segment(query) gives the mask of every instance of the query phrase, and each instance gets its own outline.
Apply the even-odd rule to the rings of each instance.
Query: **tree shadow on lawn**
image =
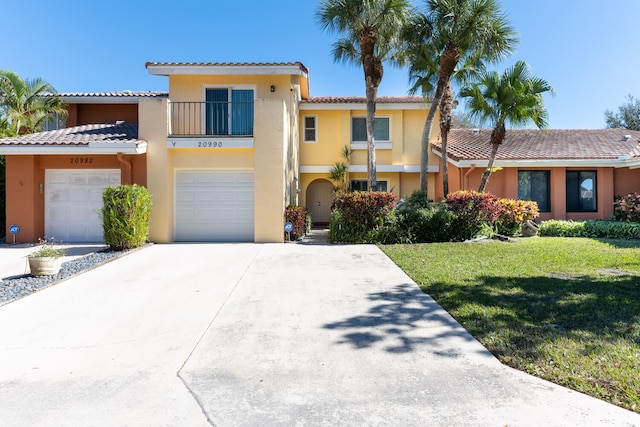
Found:
[[[585,348],[588,340],[625,340],[640,346],[640,277],[631,275],[582,276],[560,275],[518,278],[506,277],[479,276],[472,284],[433,283],[423,288],[447,310],[473,335],[498,357],[519,353],[522,357],[535,358],[539,356],[537,348],[544,343],[550,343],[565,337],[585,341]],[[501,337],[494,345],[490,344],[497,334]]]
[[[458,350],[445,340],[454,337],[468,342],[474,339],[430,297],[424,293],[414,284],[401,284],[388,291],[370,293],[367,298],[372,304],[366,313],[324,325],[326,329],[348,331],[338,343],[349,344],[358,349],[382,345],[384,350],[391,353],[406,353],[426,348],[433,354],[449,357],[456,357]]]

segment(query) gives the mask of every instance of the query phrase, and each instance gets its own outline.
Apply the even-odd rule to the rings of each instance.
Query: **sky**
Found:
[[[91,1],[58,0],[53,8],[50,1],[30,0],[27,12],[23,3],[15,0],[0,0],[0,8],[4,16],[0,25],[0,68],[16,72],[23,78],[39,77],[50,83],[60,92],[101,92],[125,90],[144,91],[168,91],[168,77],[150,75],[144,66],[146,62],[301,62],[309,69],[311,96],[365,96],[362,68],[332,61],[331,46],[338,36],[322,30],[314,17],[320,0],[214,0],[202,1],[190,0],[149,2],[130,0]],[[502,0],[503,10],[519,36],[520,42],[514,54],[502,62],[490,67],[500,71],[520,60],[528,61],[534,76],[547,80],[555,88],[555,96],[545,96],[550,128],[567,129],[595,129],[605,127],[604,110],[616,111],[631,95],[640,99],[640,0]],[[407,70],[387,66],[379,91],[380,96],[405,96],[409,87]],[[414,0],[415,7],[424,8],[424,0]]]

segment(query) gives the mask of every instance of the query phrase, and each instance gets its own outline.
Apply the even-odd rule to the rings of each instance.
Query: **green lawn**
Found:
[[[640,413],[640,241],[600,240],[577,238],[522,238],[513,242],[483,241],[468,243],[454,243],[381,246],[382,250],[431,296],[451,314],[473,335],[505,364],[537,376]]]

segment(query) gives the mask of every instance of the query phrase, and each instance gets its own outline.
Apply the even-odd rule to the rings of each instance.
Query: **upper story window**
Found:
[[[376,143],[391,143],[390,132],[390,117],[374,117],[374,138]],[[352,143],[366,143],[367,139],[366,122],[366,117],[352,117]]]
[[[66,115],[62,115],[55,113],[50,116],[49,115],[43,125],[43,131],[57,130],[66,128]]]
[[[539,171],[529,170],[522,170],[518,172],[518,198],[522,200],[528,200],[537,202],[539,211],[542,212],[551,212],[550,201],[550,171],[546,170]]]
[[[566,208],[567,212],[593,212],[597,211],[597,198],[596,190],[597,186],[596,175],[596,171],[566,171]]]
[[[207,88],[205,92],[205,109],[206,135],[235,135],[248,136],[253,135],[254,119],[254,89],[218,88]]]
[[[317,142],[317,116],[304,116],[304,142]]]

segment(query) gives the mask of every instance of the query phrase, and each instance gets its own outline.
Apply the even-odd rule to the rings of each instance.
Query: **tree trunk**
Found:
[[[506,133],[506,129],[504,123],[498,123],[492,132],[491,139],[492,149],[488,165],[482,176],[481,182],[478,191],[480,193],[484,192],[490,176],[492,172],[493,166],[496,156],[499,147],[504,140]]]
[[[460,54],[458,46],[454,43],[449,43],[445,48],[440,59],[440,73],[435,95],[429,110],[422,136],[421,145],[420,185],[420,190],[424,191],[428,200],[428,173],[429,151],[431,135],[431,131],[436,111],[440,104],[447,86],[460,58]],[[447,155],[443,152],[443,158]]]
[[[448,177],[448,167],[447,148],[448,134],[451,128],[453,101],[453,93],[450,82],[449,83],[443,95],[440,107],[441,114],[440,121],[440,125],[442,145],[442,167],[443,189],[443,196],[445,197],[449,194]]]
[[[376,106],[377,91],[383,75],[383,68],[382,61],[375,56],[376,34],[370,29],[364,29],[360,36],[360,44],[363,68],[366,86],[367,109],[366,114],[367,146],[368,189],[373,192],[377,187],[375,141],[374,136],[374,122]]]

